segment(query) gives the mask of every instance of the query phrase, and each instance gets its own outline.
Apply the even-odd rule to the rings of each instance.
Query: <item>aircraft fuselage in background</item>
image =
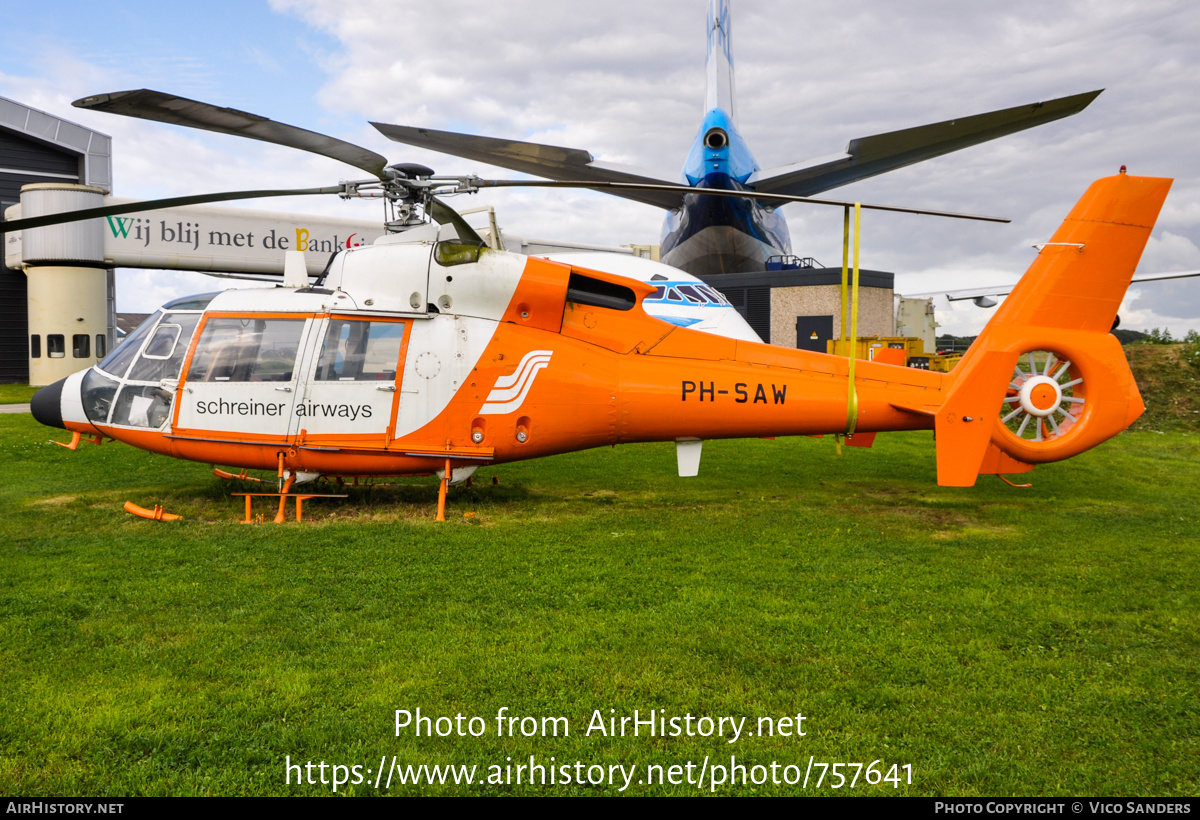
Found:
[[[785,218],[774,208],[761,206],[753,200],[686,193],[680,207],[668,211],[663,227],[660,252],[662,261],[698,276],[735,272],[763,270],[769,257],[791,254],[791,242]],[[746,181],[758,167],[731,119],[724,110],[717,108],[708,112],[688,158],[684,173],[686,182],[693,187],[747,190]]]

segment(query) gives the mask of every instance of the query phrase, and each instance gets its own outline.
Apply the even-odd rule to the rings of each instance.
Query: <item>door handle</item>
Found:
[[[395,385],[389,385],[385,386],[379,386],[376,388],[378,391],[389,392],[395,392],[396,390]]]
[[[287,393],[293,392],[291,387],[276,387],[275,390],[281,392],[289,392]]]

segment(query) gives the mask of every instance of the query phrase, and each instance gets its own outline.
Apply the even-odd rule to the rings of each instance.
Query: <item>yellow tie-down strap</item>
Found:
[[[854,205],[854,230],[852,282],[849,307],[850,315],[848,388],[846,436],[853,435],[857,426],[858,406],[857,390],[855,384],[860,271],[860,242],[861,204],[857,202]],[[843,264],[842,269],[842,320],[841,324],[842,342],[846,339],[847,283],[850,225],[850,210],[848,205],[844,212]]]

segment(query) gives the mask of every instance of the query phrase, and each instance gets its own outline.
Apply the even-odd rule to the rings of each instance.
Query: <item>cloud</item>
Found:
[[[736,2],[733,13],[740,127],[764,167],[838,151],[853,137],[1105,87],[1105,92],[1084,114],[839,190],[837,196],[1011,216],[1012,226],[977,226],[906,217],[871,217],[864,229],[864,253],[874,267],[895,270],[901,284],[940,272],[946,287],[978,286],[996,270],[1016,277],[1032,261],[1031,244],[1046,240],[1090,181],[1127,163],[1132,171],[1196,179],[1200,164],[1190,146],[1200,121],[1192,103],[1200,91],[1200,68],[1193,44],[1200,35],[1200,14],[1183,1],[1129,5],[1117,2],[1017,3],[983,7],[939,2],[873,3],[853,9],[832,1],[798,4]],[[418,7],[380,2],[341,3],[330,0],[277,0],[274,6],[309,22],[345,46],[320,97],[326,106],[360,110],[390,121],[586,148],[599,158],[677,172],[699,122],[703,77],[703,3],[604,3],[580,15],[563,5],[524,1],[503,6],[458,0]],[[617,232],[636,222],[634,205],[575,199],[571,212],[550,194],[496,200],[501,222],[532,225],[535,233],[614,245],[634,238]],[[822,215],[787,206],[796,252],[824,260],[840,257],[840,214]],[[1200,234],[1200,189],[1178,184],[1163,219],[1178,237]],[[419,160],[445,171],[509,174],[450,157],[422,154]],[[395,37],[396,31],[427,33],[429,37]],[[389,156],[416,152],[392,145]]]

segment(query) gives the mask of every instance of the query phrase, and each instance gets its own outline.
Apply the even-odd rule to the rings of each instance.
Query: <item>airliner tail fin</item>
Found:
[[[706,65],[707,85],[705,111],[720,109],[727,113],[732,121],[736,124],[736,114],[734,98],[734,74],[731,44],[731,23],[730,0],[710,0],[707,22],[708,28],[708,40]]]

